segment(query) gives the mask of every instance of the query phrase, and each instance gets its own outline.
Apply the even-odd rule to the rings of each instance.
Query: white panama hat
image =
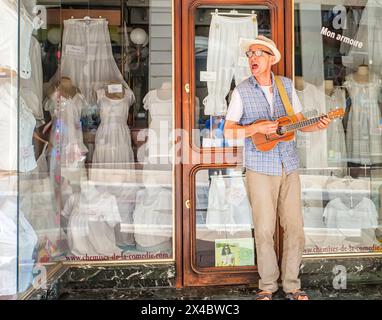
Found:
[[[271,50],[275,57],[275,62],[272,64],[277,64],[281,59],[281,54],[279,50],[277,48],[275,42],[270,39],[262,35],[260,35],[253,39],[240,38],[239,46],[244,53],[248,51],[250,47],[251,46],[256,44],[265,46]]]

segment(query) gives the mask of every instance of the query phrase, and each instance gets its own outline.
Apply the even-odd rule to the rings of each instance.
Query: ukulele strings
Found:
[[[303,121],[282,127],[284,129],[287,131],[293,131],[300,128],[314,124],[318,122],[327,115],[323,115],[318,117],[317,117],[306,120],[303,120]]]

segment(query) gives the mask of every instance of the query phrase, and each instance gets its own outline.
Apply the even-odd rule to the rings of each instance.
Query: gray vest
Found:
[[[245,145],[245,166],[246,168],[259,173],[275,176],[282,176],[282,166],[287,174],[291,173],[299,168],[299,161],[295,141],[281,142],[271,151],[265,152],[258,151],[250,138],[246,138]],[[272,72],[273,97],[274,109],[274,114],[271,116],[271,109],[264,93],[262,89],[255,78],[251,77],[243,81],[236,87],[242,100],[243,106],[243,114],[240,120],[240,125],[248,125],[258,120],[274,120],[287,115],[280,96],[274,81],[274,76]],[[292,81],[286,77],[281,77],[291,103],[292,101]]]

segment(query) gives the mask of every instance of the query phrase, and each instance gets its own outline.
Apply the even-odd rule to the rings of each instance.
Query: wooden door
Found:
[[[276,0],[233,0],[225,2],[224,0],[181,0],[181,6],[177,12],[182,14],[177,19],[181,19],[181,47],[177,47],[176,51],[181,53],[181,63],[177,75],[181,76],[181,123],[184,130],[182,152],[188,156],[183,157],[181,174],[183,183],[182,204],[182,236],[177,238],[182,240],[182,256],[183,286],[239,284],[256,283],[258,277],[255,263],[251,265],[217,265],[218,246],[221,245],[219,237],[230,240],[232,231],[226,229],[222,230],[210,228],[211,224],[206,223],[209,217],[210,210],[208,203],[211,203],[211,181],[220,177],[229,178],[225,182],[232,183],[232,177],[236,177],[242,166],[242,147],[233,145],[229,146],[219,145],[219,138],[214,138],[218,131],[211,129],[225,117],[204,115],[203,100],[208,93],[208,87],[204,80],[214,75],[201,72],[206,70],[206,62],[208,58],[209,42],[212,14],[217,8],[219,12],[226,12],[235,9],[239,13],[252,14],[252,9],[256,13],[259,34],[266,33],[275,41],[284,58],[273,70],[277,74],[291,75],[292,71],[291,53],[292,49],[291,28],[292,1]],[[243,230],[237,237],[235,228],[233,238],[248,239],[253,238],[253,231],[249,229]],[[277,252],[280,257],[280,249],[279,233],[277,230],[275,242]],[[285,35],[286,28],[289,32],[287,42]],[[286,9],[290,12],[289,16],[285,16]],[[223,54],[229,54],[224,50]]]

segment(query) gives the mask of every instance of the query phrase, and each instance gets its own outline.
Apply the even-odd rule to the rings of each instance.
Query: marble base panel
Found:
[[[63,292],[74,292],[77,290],[81,290],[120,289],[135,289],[163,287],[173,287],[175,283],[175,264],[145,264],[143,265],[109,266],[77,266],[65,267],[56,275],[48,281],[47,289],[39,289],[32,294],[28,299],[58,299]]]
[[[300,276],[303,286],[310,287],[329,287],[338,286],[345,281],[347,287],[355,287],[362,284],[382,284],[382,257],[362,258],[348,257],[350,258],[334,259],[304,259],[300,269]]]
[[[34,292],[29,298],[35,299],[168,299],[252,299],[256,286],[246,286],[240,285],[184,288],[180,289],[175,289],[175,264],[146,264],[142,265],[110,266],[66,266],[53,278],[49,280],[47,289]],[[363,297],[370,299],[382,299],[382,257],[362,258],[351,257],[331,259],[316,258],[303,259],[300,271],[300,276],[303,289],[307,291],[313,299],[359,299]],[[280,288],[279,299],[284,297]]]

